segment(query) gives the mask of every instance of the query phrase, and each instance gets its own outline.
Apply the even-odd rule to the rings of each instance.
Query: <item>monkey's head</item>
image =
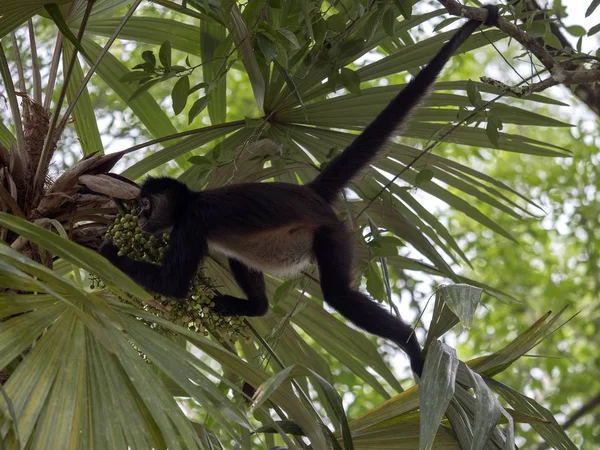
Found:
[[[189,189],[182,183],[172,178],[164,177],[156,178],[150,177],[145,180],[142,186],[139,198],[139,206],[140,210],[138,218],[138,225],[145,231],[154,234],[167,233],[184,214],[187,207],[190,193]]]

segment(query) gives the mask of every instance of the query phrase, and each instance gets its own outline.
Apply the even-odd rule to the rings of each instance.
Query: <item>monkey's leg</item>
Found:
[[[398,318],[390,314],[367,296],[358,291],[351,288],[352,252],[351,236],[347,232],[325,228],[320,228],[315,233],[313,248],[319,271],[321,287],[325,301],[352,323],[370,333],[387,339],[399,345],[407,354],[410,360],[412,369],[417,375],[421,376],[423,365],[423,359],[420,346],[410,326]]]
[[[224,315],[231,316],[262,316],[266,314],[269,306],[265,288],[264,277],[262,272],[252,269],[237,260],[229,258],[229,263],[230,269],[237,283],[241,289],[247,296],[247,300],[228,295],[218,296],[214,298],[215,305],[214,310]]]

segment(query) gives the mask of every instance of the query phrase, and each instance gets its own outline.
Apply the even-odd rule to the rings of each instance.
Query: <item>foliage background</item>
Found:
[[[451,238],[436,239],[430,229],[435,219],[417,224],[420,232],[425,232],[444,256],[434,263],[438,271],[443,260],[460,274],[490,287],[499,298],[484,295],[484,305],[470,331],[448,335],[448,342],[459,344],[459,356],[463,360],[498,350],[548,310],[556,311],[569,304],[568,313],[582,312],[534,350],[539,357],[523,358],[496,378],[533,398],[556,414],[560,422],[600,392],[597,299],[598,288],[597,165],[598,123],[596,117],[572,120],[576,102],[560,87],[552,91],[553,98],[575,104],[569,108],[509,99],[505,103],[535,110],[541,124],[512,122],[505,114],[504,132],[528,137],[572,151],[572,158],[549,158],[493,149],[491,142],[465,134],[467,146],[446,142],[436,147],[433,152],[490,176],[493,182],[505,183],[540,206],[541,210],[519,199],[507,189],[502,193],[519,204],[528,214],[493,194],[503,207],[478,194],[467,198],[482,214],[475,221],[458,200],[450,200],[450,209],[427,193],[430,181],[418,182],[418,173],[431,168],[431,158],[427,158],[403,182],[404,190],[395,191],[407,202],[414,198],[429,212],[450,231]],[[389,385],[393,377],[383,369],[359,372],[364,360],[348,358],[348,353],[331,352],[347,344],[342,340],[325,348],[305,326],[286,325],[284,338],[266,332],[285,319],[287,310],[276,308],[271,322],[255,324],[286,360],[285,365],[300,361],[325,375],[341,395],[349,417],[356,418],[368,412],[401,387]],[[175,80],[154,85],[151,91],[168,121],[155,121],[156,128],[150,130],[131,109],[125,108],[123,98],[96,76],[87,91],[105,152],[120,150],[156,137],[211,123],[210,107],[223,110],[223,106],[208,106],[190,127],[187,118],[191,100],[183,114],[173,115],[171,93]],[[446,277],[424,275],[408,262],[391,256],[388,265],[394,301],[409,321],[425,310],[424,323],[428,324],[432,309],[425,308],[427,298]],[[140,24],[136,41],[117,40],[110,53],[130,68],[138,63],[143,50],[157,51],[167,36],[173,44],[173,63],[182,64],[189,53],[193,62],[200,52],[196,40],[185,41]],[[238,59],[227,74],[225,121],[261,117],[245,68]],[[482,67],[490,67],[493,75],[512,77],[494,49],[488,47],[455,57],[444,77],[447,81],[478,79]],[[53,179],[81,158],[81,147],[99,145],[81,138],[86,135],[73,124],[66,129],[49,174]],[[382,360],[388,363],[405,388],[411,386],[405,358],[393,347],[364,334],[359,342],[365,352],[379,347]],[[599,418],[593,410],[567,431],[578,448],[598,448]],[[355,129],[369,119],[386,100],[381,98],[375,105],[347,104],[359,112],[351,126],[346,127],[347,117],[338,117],[339,111],[323,109],[322,123],[333,128]],[[360,255],[367,290],[385,302],[380,261]],[[36,17],[35,25],[41,59],[51,54],[56,25],[47,18]],[[387,53],[393,54],[410,40],[405,36],[379,47],[379,54],[370,54],[347,66],[358,72]],[[174,19],[196,25],[196,20],[147,2],[135,13],[148,18]],[[169,161],[151,172],[174,176],[191,167],[188,154]],[[388,74],[361,82],[364,95],[366,88],[404,83],[408,72]],[[87,30],[101,46],[117,22],[106,19],[107,23],[89,23]],[[214,420],[202,406],[184,399],[188,412],[210,430]],[[125,156],[113,171],[119,172],[155,153],[158,147]],[[411,28],[411,36],[416,42],[431,37],[432,25],[442,21],[437,17],[422,27]],[[417,130],[401,139],[402,144],[423,148],[423,132]],[[241,352],[252,364],[265,368],[260,352],[244,346]],[[517,443],[529,447],[540,438],[525,425]],[[423,248],[415,249],[414,243],[400,248],[400,256],[423,259]],[[464,185],[441,182],[442,187],[459,198],[466,198]],[[325,416],[332,408],[318,399],[313,385],[309,391],[316,408]],[[508,57],[520,55],[522,50],[503,42],[499,45]],[[21,28],[15,33],[20,47],[28,48],[26,30]],[[553,128],[546,117],[574,124],[574,128]],[[464,263],[451,248],[454,239],[473,267]],[[200,359],[215,369],[222,370],[207,353],[197,353]],[[420,1],[414,12],[430,11],[439,6]],[[462,96],[461,107],[472,108],[464,87],[456,93]],[[505,230],[518,240],[518,251],[514,242],[489,229]],[[284,143],[285,133],[275,134],[276,125],[265,135]],[[118,8],[109,14],[120,17],[126,9],[118,2],[113,2]],[[525,74],[529,66],[511,59],[517,70]],[[308,117],[313,121],[320,111],[308,104]],[[274,167],[291,163],[273,158],[269,163]],[[193,152],[200,156],[212,148],[213,143]],[[401,230],[402,221],[388,224],[393,231]],[[326,316],[320,313],[314,317],[317,327]],[[3,124],[10,127],[9,113],[5,109]],[[49,65],[42,64],[42,78],[47,76]],[[302,122],[298,108],[292,121]],[[8,59],[15,58],[9,44],[7,51]],[[210,273],[224,276],[215,265]],[[348,328],[346,339],[358,336]],[[199,70],[193,74],[198,82],[203,78]],[[519,302],[493,290],[501,289]],[[432,120],[416,115],[415,122]],[[109,11],[112,2],[101,2]],[[348,94],[341,85],[338,95]],[[368,187],[368,180],[359,187]]]

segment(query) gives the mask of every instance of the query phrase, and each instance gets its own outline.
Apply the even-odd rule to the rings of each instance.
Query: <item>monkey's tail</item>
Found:
[[[427,93],[445,65],[454,53],[477,28],[482,22],[472,19],[461,27],[440,50],[427,66],[418,73],[408,84],[382,111],[342,153],[333,159],[309,185],[314,190],[328,202],[333,202],[344,187],[356,176],[374,159],[378,152],[399,127],[405,124],[411,113]],[[498,6],[486,5],[489,14],[484,24],[491,25],[497,23],[498,13]]]

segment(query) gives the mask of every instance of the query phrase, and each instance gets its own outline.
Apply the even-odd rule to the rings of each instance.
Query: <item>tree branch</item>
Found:
[[[565,430],[571,426],[580,418],[591,411],[599,405],[600,405],[600,393],[599,393],[585,403],[570,416],[561,426]],[[536,450],[544,450],[550,447],[547,443],[543,443],[537,446]]]
[[[574,95],[578,97],[583,102],[594,112],[598,115],[600,115],[600,86],[594,86],[590,84],[586,84],[582,83],[575,86],[573,90]],[[537,12],[536,16],[533,20],[542,20],[546,18],[545,13],[537,2],[536,0],[525,0],[524,5],[527,11],[533,12]],[[556,23],[550,23],[550,30],[558,39],[561,44],[563,49],[568,50],[573,48],[569,41],[561,31],[559,27]],[[565,68],[573,70],[577,67],[575,64],[566,62],[565,64]],[[543,39],[538,38],[538,42],[543,43]]]
[[[573,85],[585,85],[600,81],[600,69],[587,69],[569,62],[558,62],[554,57],[545,47],[542,41],[530,36],[516,25],[500,16],[496,27],[518,42],[535,56],[551,75],[549,79],[530,86],[531,92],[538,92],[556,84]],[[464,6],[456,0],[438,0],[447,10],[452,15],[483,21],[487,18],[487,9]],[[563,35],[557,36],[563,45],[567,42]],[[590,105],[595,112],[600,113],[600,109],[596,109]],[[560,33],[557,27],[552,30]],[[589,104],[581,95],[582,100]]]

